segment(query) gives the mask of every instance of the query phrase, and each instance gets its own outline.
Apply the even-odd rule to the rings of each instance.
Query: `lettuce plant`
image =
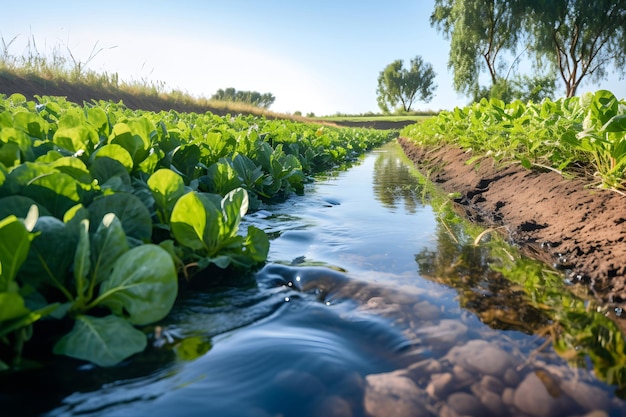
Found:
[[[186,194],[179,198],[173,208],[171,216],[171,229],[176,241],[182,246],[191,252],[190,256],[202,270],[212,263],[221,268],[225,268],[232,264],[236,266],[247,268],[266,260],[269,249],[269,239],[264,232],[253,226],[248,227],[246,236],[239,235],[238,230],[242,218],[248,210],[248,194],[244,188],[238,188],[228,193],[225,197],[215,194],[199,193],[194,191]]]
[[[74,328],[54,345],[54,352],[89,361],[102,366],[110,366],[145,348],[147,341],[145,334],[133,326],[144,325],[161,319],[169,312],[175,300],[177,292],[177,275],[173,261],[168,252],[154,244],[144,244],[131,248],[120,219],[113,213],[105,214],[96,230],[90,232],[88,214],[84,211],[76,214],[76,218],[65,223],[51,216],[40,216],[33,229],[36,234],[30,248],[26,247],[26,235],[21,231],[19,261],[27,261],[20,270],[20,280],[24,286],[36,290],[37,297],[31,297],[33,304],[44,305],[36,313],[43,311],[58,319],[74,321]],[[18,224],[9,216],[11,228],[16,229]],[[6,281],[10,283],[15,272],[13,267]],[[121,336],[125,343],[118,343]],[[71,268],[73,275],[66,274]],[[15,235],[17,230],[8,230]]]

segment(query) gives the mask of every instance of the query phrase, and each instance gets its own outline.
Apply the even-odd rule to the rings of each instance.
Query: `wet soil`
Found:
[[[445,146],[435,149],[426,149],[415,145],[407,139],[400,138],[399,142],[405,153],[422,173],[426,175],[441,189],[449,193],[461,193],[455,200],[456,208],[470,220],[488,227],[496,227],[531,256],[564,269],[571,280],[586,284],[603,303],[615,304],[622,307],[626,305],[626,197],[612,191],[593,189],[581,180],[567,179],[557,173],[525,169],[519,165],[498,166],[487,157],[474,166],[465,164],[471,155],[458,148]]]

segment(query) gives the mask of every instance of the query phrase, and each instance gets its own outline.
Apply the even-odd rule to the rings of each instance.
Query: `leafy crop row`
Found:
[[[454,143],[476,154],[470,161],[475,161],[487,155],[501,162],[517,161],[527,168],[534,166],[547,168],[573,175],[594,176],[593,185],[622,192],[626,189],[626,101],[617,99],[610,91],[600,90],[594,94],[589,93],[582,96],[537,103],[516,101],[508,104],[496,99],[483,100],[467,107],[441,113],[436,117],[427,120],[421,124],[408,126],[401,131],[401,135],[410,138],[423,145],[437,145],[443,143]]]
[[[249,209],[302,190],[309,175],[349,161],[373,146],[391,139],[390,132],[342,129],[248,116],[222,117],[210,114],[132,111],[119,104],[104,102],[87,103],[81,107],[59,98],[39,97],[36,103],[16,94],[9,97],[0,96],[0,368],[18,367],[24,344],[32,337],[33,324],[59,329],[63,336],[55,338],[54,352],[94,362],[104,366],[114,364],[145,348],[147,337],[137,326],[155,322],[167,315],[177,296],[179,276],[210,267],[248,269],[266,261],[270,241],[263,231],[251,225],[244,234],[239,231],[240,221]]]

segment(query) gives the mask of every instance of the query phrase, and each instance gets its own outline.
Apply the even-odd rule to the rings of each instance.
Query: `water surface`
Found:
[[[392,143],[370,153],[350,169],[317,179],[302,196],[294,196],[281,203],[266,206],[246,219],[273,236],[268,264],[261,270],[230,285],[183,292],[171,314],[155,327],[150,327],[152,347],[114,368],[99,368],[66,358],[54,358],[49,367],[2,379],[0,406],[11,415],[88,416],[334,416],[395,415],[408,407],[409,415],[467,414],[472,415],[584,415],[591,412],[625,416],[624,403],[616,394],[626,376],[607,376],[612,368],[619,375],[623,352],[612,350],[585,352],[584,334],[600,331],[614,343],[624,339],[603,318],[584,311],[589,304],[551,285],[563,276],[513,254],[511,249],[472,244],[466,225],[445,208],[445,200],[428,200],[423,180],[416,176],[397,144]],[[573,317],[591,317],[593,322],[573,321]],[[549,340],[557,343],[558,355]],[[604,355],[601,362],[591,356]],[[574,345],[582,354],[569,350]]]

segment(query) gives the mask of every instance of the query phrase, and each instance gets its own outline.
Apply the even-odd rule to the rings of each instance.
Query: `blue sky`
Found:
[[[467,104],[468,99],[452,90],[452,75],[447,66],[449,48],[446,40],[429,25],[434,0],[355,1],[305,0],[287,2],[271,0],[186,1],[127,1],[109,0],[105,2],[31,0],[5,3],[0,18],[0,33],[6,43],[18,35],[9,52],[15,55],[24,53],[29,37],[34,39],[40,52],[51,54],[54,47],[69,48],[77,60],[86,61],[95,45],[103,49],[89,64],[89,69],[116,73],[124,80],[147,80],[165,82],[167,87],[181,89],[194,95],[208,97],[221,87],[270,92],[276,96],[272,111],[313,113],[318,114],[379,112],[376,102],[377,75],[386,65],[399,58],[407,62],[416,55],[431,63],[437,73],[435,97],[428,103],[417,102],[415,109],[449,109]],[[626,96],[625,83],[612,75],[607,81],[595,85],[583,84],[578,93],[604,88],[611,90],[620,98]]]

